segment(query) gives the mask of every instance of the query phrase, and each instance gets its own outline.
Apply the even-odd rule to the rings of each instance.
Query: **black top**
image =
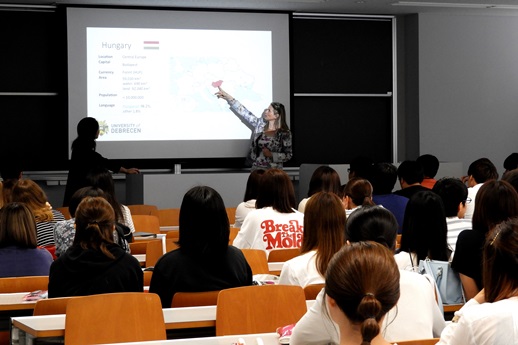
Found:
[[[411,186],[394,192],[394,194],[399,195],[405,197],[409,199],[415,194],[418,192],[423,191],[429,191],[431,190],[427,188],[420,185],[414,185],[416,186]]]
[[[483,289],[482,276],[483,247],[485,240],[485,234],[476,230],[464,230],[459,235],[456,243],[456,247],[452,263],[452,268],[458,272],[475,280],[476,283],[479,290]]]
[[[177,292],[198,292],[219,290],[229,288],[252,285],[252,272],[241,250],[229,245],[225,258],[221,260],[200,260],[187,256],[179,249],[167,253],[159,259],[155,266],[151,280],[149,292],[157,293],[160,297],[163,308],[170,308],[173,295]]]
[[[70,247],[66,252],[53,262],[50,268],[48,292],[49,298],[56,297],[79,296],[117,292],[143,292],[143,273],[138,260],[131,255],[126,253],[122,248],[114,244],[108,247],[110,252],[115,256],[115,260],[107,257],[99,251],[91,250],[84,250],[77,246]]]
[[[63,206],[68,206],[71,196],[79,189],[88,186],[87,177],[88,173],[93,169],[98,168],[105,168],[116,173],[120,171],[120,165],[112,163],[106,158],[91,148],[87,147],[77,147],[72,150],[72,154],[70,162],[70,165],[64,197]]]

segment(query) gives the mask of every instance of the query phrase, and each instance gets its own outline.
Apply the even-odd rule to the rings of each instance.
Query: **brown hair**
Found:
[[[518,295],[518,219],[514,218],[497,225],[489,234],[484,245],[483,256],[483,283],[486,301],[490,302],[494,302],[512,297]]]
[[[328,266],[329,262],[333,256],[344,244],[344,236],[346,217],[340,198],[335,194],[331,192],[318,192],[311,197],[306,204],[304,220],[303,237],[301,249],[301,253],[305,253],[316,249],[316,267],[319,273],[324,276]]]
[[[257,197],[256,206],[257,209],[268,207],[273,207],[273,209],[281,213],[293,213],[296,206],[296,200],[293,185],[288,175],[282,169],[268,169],[261,178],[259,192]]]
[[[371,184],[368,180],[364,179],[357,178],[353,178],[345,185],[343,195],[351,198],[352,202],[357,206],[375,205],[372,199],[372,195],[373,189]]]
[[[21,202],[27,205],[34,215],[36,222],[53,221],[53,215],[45,193],[39,185],[33,181],[28,179],[22,179],[17,181],[12,190],[11,199],[15,202]]]
[[[352,323],[361,325],[362,344],[370,344],[371,340],[380,333],[379,322],[386,313],[396,305],[400,295],[400,288],[399,284],[400,274],[392,252],[384,246],[375,242],[358,242],[343,247],[333,258],[330,263],[326,274],[325,293],[334,300],[339,308]]]
[[[102,197],[85,197],[79,204],[76,210],[75,215],[76,232],[73,245],[80,246],[83,250],[92,249],[101,251],[106,256],[113,259],[115,258],[109,250],[107,246],[113,243],[113,234],[115,223],[115,214],[112,207],[107,200]]]
[[[23,203],[14,202],[6,205],[0,211],[0,247],[15,246],[25,248],[36,248],[37,246],[36,223],[33,215],[29,208]]]

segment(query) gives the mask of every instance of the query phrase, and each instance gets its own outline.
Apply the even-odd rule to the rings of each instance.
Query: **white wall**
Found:
[[[428,13],[419,15],[419,113],[420,153],[432,153],[442,161],[463,161],[465,173],[471,161],[485,156],[492,160],[501,175],[503,171],[503,160],[512,152],[518,152],[518,138],[516,129],[518,124],[518,16],[463,15]]]

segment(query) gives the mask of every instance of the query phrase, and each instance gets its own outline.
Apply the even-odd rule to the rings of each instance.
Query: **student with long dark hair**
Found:
[[[242,252],[238,249],[229,245],[230,226],[224,203],[219,193],[210,187],[204,186],[198,186],[192,188],[185,194],[180,208],[178,249],[168,252],[159,259],[154,268],[149,291],[159,295],[164,308],[171,307],[173,295],[177,292],[195,292],[219,290],[229,288],[250,285],[252,284],[252,272]]]
[[[240,228],[247,214],[256,209],[256,202],[257,196],[259,192],[260,180],[265,171],[264,169],[256,169],[251,172],[248,178],[245,192],[243,201],[236,207],[235,220],[234,227]]]
[[[336,195],[340,195],[341,189],[341,184],[340,177],[336,171],[336,170],[328,166],[319,166],[313,173],[310,180],[308,194],[307,198],[302,199],[298,206],[298,211],[305,213],[305,206],[307,202],[311,196],[318,192],[322,191],[335,193]]]

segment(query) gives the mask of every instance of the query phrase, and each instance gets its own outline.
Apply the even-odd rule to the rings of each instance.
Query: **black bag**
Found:
[[[133,235],[130,228],[127,226],[123,224],[117,222],[115,228],[116,237],[115,242],[120,246],[127,252],[129,253],[130,251],[129,243],[133,242]]]

